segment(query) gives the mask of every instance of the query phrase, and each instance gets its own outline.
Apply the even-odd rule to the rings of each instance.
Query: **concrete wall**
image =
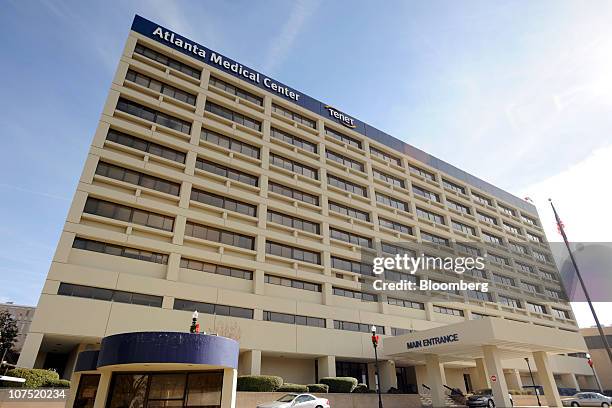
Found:
[[[371,408],[378,405],[377,394],[321,394],[317,396],[330,400],[331,407],[336,408]],[[237,397],[236,408],[252,408],[261,403],[274,401],[285,393],[262,393],[238,392]],[[421,402],[418,395],[383,395],[383,403],[385,408],[421,408]]]
[[[282,377],[286,383],[309,384],[315,383],[315,364],[314,360],[310,359],[282,358],[278,357],[271,357],[263,356],[261,362],[261,375],[276,375]]]

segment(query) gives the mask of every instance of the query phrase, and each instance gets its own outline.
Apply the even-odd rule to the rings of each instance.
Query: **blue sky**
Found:
[[[583,200],[596,193],[601,200],[611,196],[599,174],[610,174],[612,158],[612,6],[612,2],[526,1],[392,1],[381,3],[366,1],[192,1],[173,2],[165,0],[108,2],[4,0],[0,20],[2,97],[0,101],[0,136],[2,143],[0,194],[0,299],[30,304],[36,303],[120,54],[135,12],[311,95],[521,197],[528,193],[536,200],[551,240],[556,238],[545,200],[549,195],[557,199],[570,235],[576,240],[609,240],[610,220],[592,218],[598,207]]]

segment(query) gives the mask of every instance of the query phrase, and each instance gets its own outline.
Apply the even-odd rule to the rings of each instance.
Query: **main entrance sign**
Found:
[[[454,342],[459,342],[459,337],[458,333],[457,333],[447,335],[428,338],[427,339],[411,341],[407,342],[407,348],[412,349],[431,346],[444,344]]]

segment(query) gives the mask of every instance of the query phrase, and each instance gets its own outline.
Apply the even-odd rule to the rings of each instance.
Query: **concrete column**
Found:
[[[329,356],[325,356],[317,358],[318,372],[318,377],[320,377],[316,379],[317,383],[321,378],[328,377],[336,377],[336,363],[335,356],[331,355]]]
[[[29,332],[27,335],[19,357],[17,365],[20,367],[29,368],[34,368],[35,364],[43,338],[43,334],[41,333]]]
[[[497,346],[485,345],[487,346],[483,346],[485,365],[487,369],[489,376],[495,375],[497,381],[491,381],[490,383],[494,399],[495,399],[496,406],[505,407],[510,407],[511,405],[506,382]]]
[[[244,353],[244,357],[245,371],[248,375],[261,375],[261,350],[249,350]]]
[[[80,382],[81,372],[77,372],[72,374],[70,381],[71,381],[71,388],[72,392],[70,392],[67,399],[66,400],[65,407],[67,408],[71,408],[73,407],[78,388],[79,382]]]
[[[489,388],[489,378],[486,366],[483,358],[478,358],[475,360],[476,364],[476,374],[473,385],[475,389],[482,389]]]
[[[443,385],[446,383],[444,368],[440,361],[439,356],[435,354],[426,354],[425,359],[427,370],[427,385],[430,389],[433,407],[444,407],[446,398]]]
[[[237,369],[226,368],[225,370],[224,368],[221,408],[235,408],[236,404],[236,397],[237,375]]]
[[[263,270],[255,270],[253,277],[253,293],[259,295],[264,295],[265,291],[265,274]]]
[[[548,354],[545,352],[541,351],[539,352],[534,352],[533,355],[537,369],[539,379],[542,386],[549,406],[562,407],[562,403],[560,397],[549,361]]]
[[[387,392],[391,388],[397,388],[397,380],[396,369],[394,361],[390,360],[383,361],[379,361],[380,377],[381,388],[381,392]]]
[[[368,377],[368,388],[375,391],[377,389],[377,385],[376,370],[375,363],[372,362],[367,364]],[[357,379],[360,381],[361,383],[361,379]],[[383,392],[382,389],[381,387],[381,392]]]
[[[93,408],[104,408],[106,405],[112,375],[112,371],[108,370],[102,371],[96,394],[96,397]]]
[[[579,385],[575,374],[573,373],[566,373],[568,374],[563,374],[562,377],[564,384],[569,387],[574,388],[575,388],[577,392],[581,390]]]
[[[514,369],[506,373],[506,377],[508,388],[512,390],[521,390],[522,388],[522,381],[519,370]]]

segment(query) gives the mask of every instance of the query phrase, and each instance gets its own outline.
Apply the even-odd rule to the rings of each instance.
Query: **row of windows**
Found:
[[[294,247],[287,245],[269,241],[266,241],[266,253],[272,255],[278,256],[290,259],[316,264],[321,264],[321,257],[320,253]]]
[[[412,227],[402,224],[398,222],[379,217],[379,225],[405,234],[413,235],[413,231]]]
[[[117,104],[116,109],[143,119],[178,131],[187,134],[189,134],[191,130],[191,125],[189,122],[144,106],[140,104],[121,97]]]
[[[185,258],[181,258],[180,267],[183,268],[205,272],[220,275],[234,277],[247,280],[253,280],[253,272],[251,271],[236,268],[223,266],[195,260]]]
[[[206,160],[197,157],[195,167],[201,170],[227,178],[247,184],[253,186],[258,186],[258,177],[244,172],[229,168],[225,166]]]
[[[372,156],[375,156],[380,158],[386,161],[394,164],[398,166],[401,166],[401,160],[397,157],[391,155],[387,153],[372,146],[370,146],[370,152]]]
[[[451,219],[451,222],[453,229],[463,232],[470,235],[476,236],[476,229],[473,227],[459,222]]]
[[[306,126],[311,128],[316,129],[316,122],[290,110],[273,103],[272,106],[272,111],[278,114],[288,118],[294,121],[302,124]]]
[[[267,321],[298,325],[315,327],[326,328],[326,323],[325,319],[313,317],[297,315],[275,312],[267,311],[263,311],[263,320]]]
[[[434,305],[433,308],[434,312],[438,313],[451,315],[456,316],[464,316],[464,314],[463,310],[456,309],[447,307],[437,306],[439,305]]]
[[[391,305],[399,306],[407,308],[411,308],[415,309],[424,310],[424,304],[419,302],[410,301],[410,300],[394,298],[392,297],[388,297],[387,300],[388,304]]]
[[[333,294],[339,296],[357,299],[364,301],[373,302],[377,302],[377,295],[369,293],[367,293],[346,289],[335,287],[333,287]]]
[[[178,196],[180,192],[180,184],[172,182],[153,176],[103,162],[99,162],[96,169],[96,174],[125,182],[176,196]]]
[[[402,188],[406,188],[405,187],[404,181],[396,177],[390,175],[386,173],[380,171],[375,168],[373,168],[373,176],[388,183]]]
[[[220,208],[254,217],[257,211],[257,207],[254,205],[246,203],[230,198],[221,196],[193,188],[191,192],[191,200],[210,205]]]
[[[293,188],[287,187],[277,183],[270,181],[268,184],[268,191],[278,194],[300,201],[317,206],[319,206],[319,197]]]
[[[434,174],[430,172],[413,165],[409,165],[409,171],[414,174],[417,174],[429,180],[434,181],[435,181],[435,176]]]
[[[283,168],[294,173],[300,174],[306,177],[313,179],[318,180],[318,171],[313,168],[273,153],[270,153],[270,164]]]
[[[205,110],[216,115],[220,116],[233,122],[255,130],[257,131],[261,131],[261,122],[255,119],[249,117],[240,113],[235,112],[229,109],[215,103],[206,100]]]
[[[163,298],[164,297],[109,289],[98,288],[87,286],[70,284],[61,282],[58,291],[58,295],[84,298],[108,301],[157,307],[161,307],[162,305]]]
[[[352,218],[357,219],[368,222],[370,221],[370,215],[368,212],[351,207],[346,206],[332,201],[327,202],[329,206],[329,210],[335,212],[348,216]]]
[[[483,292],[475,290],[469,290],[466,292],[467,296],[473,299],[490,302],[492,301],[491,294],[488,292]]]
[[[164,264],[168,264],[168,255],[134,248],[116,245],[82,238],[75,238],[73,242],[73,248],[96,252],[140,260],[150,262]]]
[[[436,202],[440,202],[440,196],[437,194],[416,185],[412,186],[413,193],[414,193],[427,199]]]
[[[84,212],[86,213],[114,219],[163,230],[172,232],[174,224],[174,218],[167,216],[114,203],[97,199],[92,197],[88,197],[85,205]]]
[[[370,248],[372,248],[372,239],[356,234],[349,232],[336,229],[330,227],[330,237],[335,239],[350,243],[354,245]]]
[[[439,224],[444,225],[446,224],[443,216],[434,212],[418,207],[416,209],[417,216],[421,218],[426,219],[430,221]]]
[[[342,133],[327,127],[325,127],[325,134],[348,145],[353,146],[359,149],[362,149],[362,145],[360,141],[343,134]]]
[[[381,193],[376,192],[376,201],[385,205],[401,210],[405,212],[410,212],[409,203],[399,200]]]
[[[352,169],[360,171],[360,172],[364,172],[365,168],[364,164],[337,153],[331,150],[326,149],[326,157],[331,160],[340,164],[348,168],[352,168]]]
[[[188,75],[199,80],[202,72],[198,69],[190,66],[151,49],[141,44],[137,44],[135,48],[135,53],[142,55],[150,59],[169,67]]]
[[[129,69],[126,75],[126,79],[137,84],[178,100],[195,106],[196,96],[192,94],[174,87],[130,69]]]
[[[230,150],[258,159],[260,158],[260,149],[257,147],[230,137],[222,135],[204,128],[203,128],[200,135],[200,139],[217,145]]]
[[[182,152],[151,142],[111,129],[108,132],[106,139],[110,141],[148,153],[174,161],[180,163],[185,163],[186,154]]]
[[[193,311],[197,311],[200,313],[223,316],[229,316],[249,319],[253,319],[253,309],[243,308],[239,307],[193,301],[181,299],[174,299],[174,310]]]
[[[274,223],[301,230],[315,234],[320,234],[320,225],[317,223],[299,218],[287,215],[274,211],[268,210],[267,215],[267,220]]]
[[[213,76],[211,76],[209,80],[209,84],[217,88],[243,99],[260,106],[263,106],[263,98],[235,86]]]
[[[451,190],[461,194],[466,194],[466,190],[464,187],[442,178],[442,183],[444,187]]]
[[[270,133],[271,137],[283,141],[299,148],[313,153],[317,153],[317,145],[314,143],[305,140],[301,138],[280,130],[272,126]]]
[[[450,241],[447,239],[427,232],[421,231],[421,236],[422,240],[430,242],[439,245],[450,246]]]
[[[323,287],[319,284],[304,281],[288,278],[271,275],[266,274],[264,278],[265,283],[281,286],[288,287],[310,291],[317,292],[321,292]]]
[[[327,174],[327,180],[329,185],[339,188],[350,193],[356,194],[367,198],[367,188],[351,182],[343,179],[331,174]]]
[[[383,326],[366,324],[364,323],[358,323],[336,320],[334,320],[334,328],[338,330],[352,331],[357,332],[367,333],[371,333],[372,326],[376,327],[376,333],[384,335],[385,331]]]
[[[356,273],[368,276],[372,275],[372,265],[356,261],[341,258],[333,256],[331,258],[331,267],[333,268]]]
[[[237,233],[190,222],[188,221],[185,228],[185,235],[210,241],[217,242],[242,248],[250,250],[254,249],[255,238],[253,237]]]

